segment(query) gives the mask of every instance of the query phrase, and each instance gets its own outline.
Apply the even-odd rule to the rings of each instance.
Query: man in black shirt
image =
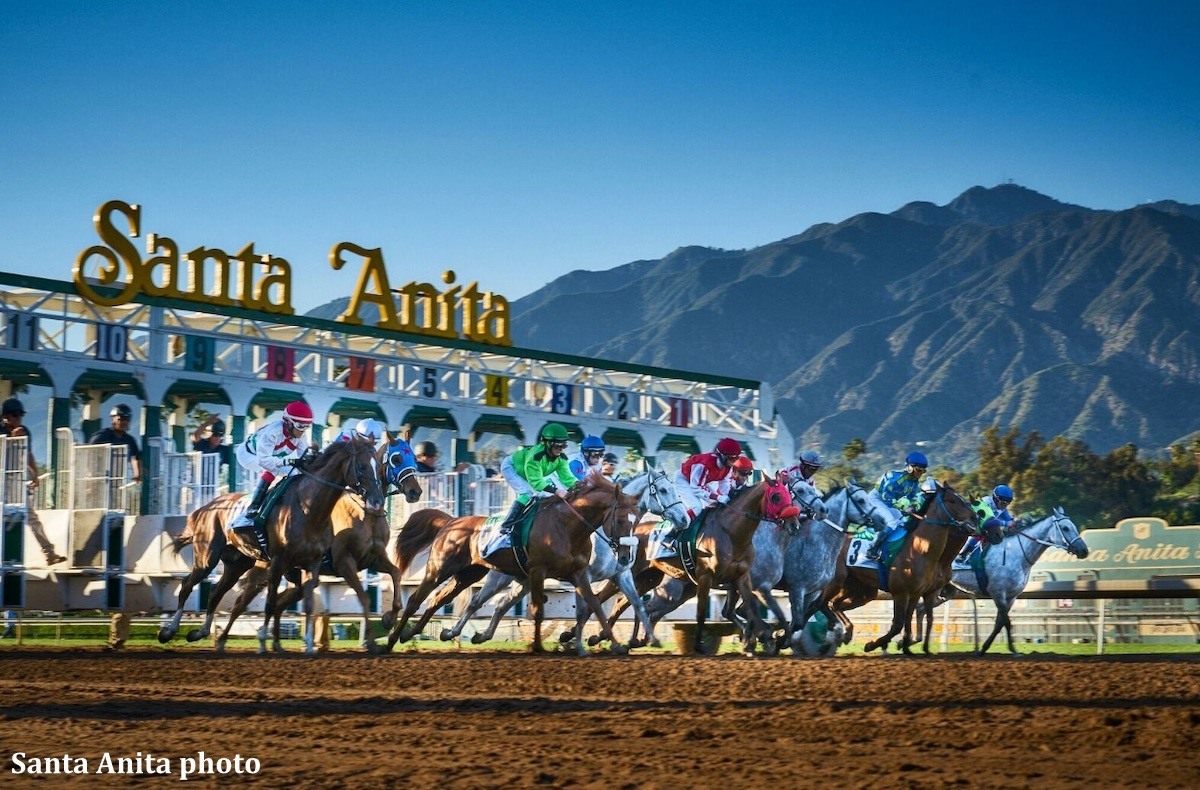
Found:
[[[228,465],[232,463],[232,447],[223,442],[226,431],[225,423],[215,415],[210,415],[192,434],[192,451],[207,454],[219,454],[221,458],[220,465]]]
[[[89,444],[100,444],[123,445],[127,447],[128,457],[132,465],[134,482],[140,483],[142,479],[142,471],[140,461],[140,451],[138,443],[134,437],[128,433],[132,418],[132,410],[127,404],[118,404],[110,411],[111,426],[98,432],[91,437]]]
[[[427,441],[418,442],[414,449],[417,471],[423,473],[437,472],[437,463],[439,455],[439,451],[436,445],[431,441]]]
[[[48,566],[64,562],[67,558],[57,553],[45,533],[44,527],[34,508],[34,492],[39,485],[36,463],[31,447],[29,448],[27,458],[29,476],[26,499],[26,522],[42,550]],[[0,436],[17,437],[29,437],[29,431],[22,423],[25,412],[22,402],[16,398],[7,398],[0,409]]]

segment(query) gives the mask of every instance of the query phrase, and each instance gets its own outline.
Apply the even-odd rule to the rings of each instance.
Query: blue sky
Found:
[[[0,268],[67,280],[77,251],[96,242],[90,218],[102,201],[115,198],[143,205],[143,230],[170,236],[185,250],[202,245],[236,251],[247,242],[290,261],[297,272],[293,302],[301,312],[351,290],[356,272],[334,272],[326,262],[329,248],[341,240],[383,249],[393,283],[437,279],[443,268],[514,299],[573,269],[604,269],[690,244],[735,248],[756,246],[867,210],[889,211],[918,198],[943,204],[971,186],[1014,181],[1067,202],[1114,209],[1165,198],[1200,204],[1200,51],[1194,38],[1200,13],[1191,3],[1002,3],[989,10],[964,3],[278,3],[3,3],[0,42]]]

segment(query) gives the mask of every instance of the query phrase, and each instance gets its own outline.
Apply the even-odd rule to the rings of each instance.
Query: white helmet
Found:
[[[936,494],[938,483],[933,477],[927,477],[920,485],[921,491],[926,494]]]
[[[366,440],[375,445],[382,438],[384,431],[383,425],[378,421],[372,418],[364,418],[358,422],[357,426],[354,428],[354,432],[358,437]]]

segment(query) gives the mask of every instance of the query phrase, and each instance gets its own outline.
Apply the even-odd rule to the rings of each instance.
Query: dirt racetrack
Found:
[[[123,653],[6,651],[0,654],[0,747],[4,785],[173,785],[185,757],[254,757],[262,763],[257,775],[240,777],[263,786],[420,787],[576,786],[599,787],[1015,786],[1196,786],[1200,775],[1200,656],[968,658],[962,655],[911,659],[846,656],[823,660],[656,656],[570,658],[508,654],[286,655],[138,652]],[[104,752],[112,757],[168,759],[172,776],[96,775]],[[30,776],[31,758],[63,757],[87,757],[89,774]],[[15,753],[22,753],[26,773],[15,774]],[[194,777],[207,784],[231,780]]]

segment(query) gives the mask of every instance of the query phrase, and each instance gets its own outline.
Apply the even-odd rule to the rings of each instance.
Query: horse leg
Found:
[[[512,577],[494,570],[486,575],[483,586],[471,598],[466,609],[453,628],[443,628],[439,636],[442,641],[450,641],[458,637],[469,620],[482,606],[502,589],[513,581]]]
[[[387,558],[386,552],[381,555],[379,560],[371,566],[371,569],[381,574],[385,574],[390,578],[393,592],[392,605],[389,611],[380,616],[383,629],[388,630],[395,624],[401,608],[402,598],[401,593],[402,575],[398,567]]]
[[[914,618],[917,598],[908,598],[905,605],[904,626],[902,649],[905,655],[912,656],[911,646],[915,643],[913,637],[913,628],[912,623]]]
[[[638,593],[637,587],[632,574],[628,569],[624,569],[616,576],[616,582],[635,613],[635,624],[630,640],[629,647],[635,647],[639,622],[647,637],[638,644],[647,644],[653,647],[661,647],[660,641],[654,636],[654,625],[651,621],[645,605]],[[610,630],[615,622],[615,618],[609,622]],[[597,600],[603,602],[601,598],[597,595]]]
[[[304,573],[302,593],[304,603],[305,625],[304,637],[305,653],[309,655],[315,655],[316,651],[314,634],[315,604],[316,589],[319,582],[320,559]],[[279,622],[279,614],[276,613],[276,633],[278,636]],[[365,591],[359,600],[366,602]]]
[[[882,636],[864,645],[864,652],[870,652],[881,647],[885,648],[907,625],[905,618],[905,608],[907,604],[907,597],[893,592],[893,619],[888,631]]]
[[[157,636],[159,643],[166,644],[178,633],[185,605],[187,600],[195,586],[208,576],[218,561],[210,558],[211,562],[195,563],[190,573],[182,582],[178,598],[178,604],[170,622],[160,628]]]
[[[526,582],[521,582],[517,587],[510,589],[509,593],[494,610],[493,615],[484,631],[475,633],[471,638],[472,644],[481,644],[493,638],[501,620],[510,609],[523,597],[529,592]]]
[[[545,650],[541,640],[542,638],[541,629],[546,599],[544,592],[544,568],[536,567],[530,569],[529,580],[531,611],[534,621],[534,633],[531,651],[536,654],[543,654]]]
[[[223,560],[223,571],[217,583],[211,591],[204,621],[200,628],[190,630],[186,636],[187,642],[196,642],[208,637],[211,633],[213,623],[219,603],[245,573],[255,567],[253,561],[237,552],[243,558],[239,561],[227,558]],[[258,588],[261,583],[259,578],[260,574],[255,574],[253,585]],[[219,649],[223,648],[224,638],[218,640]]]
[[[391,651],[397,641],[407,641],[412,638],[413,632],[407,625],[408,621],[419,609],[421,605],[440,582],[438,567],[432,564],[427,564],[425,575],[417,589],[409,597],[399,620],[394,623],[389,633],[386,650]],[[398,587],[393,597],[399,598]]]
[[[258,654],[266,654],[266,637],[270,631],[272,620],[278,600],[278,587],[283,575],[283,567],[277,555],[270,563],[268,574],[267,598],[263,623],[259,636],[260,644]],[[275,636],[275,645],[280,648],[277,630]]]
[[[747,606],[750,625],[746,630],[746,638],[743,644],[743,652],[749,655],[753,655],[758,639],[762,640],[765,654],[773,655],[775,651],[775,645],[770,629],[759,613],[758,607],[754,605],[756,599],[748,573],[742,575],[737,582]]]
[[[1012,636],[1012,624],[1010,616],[1011,606],[1012,605],[1010,601],[1004,610],[1004,621],[1009,650],[1012,655],[1022,655],[1015,647]]]
[[[696,608],[696,632],[694,648],[694,652],[699,655],[704,655],[703,632],[707,615],[708,599],[711,581],[711,577],[707,574],[701,574],[697,581],[696,590],[697,603]]]
[[[981,655],[987,652],[990,648],[993,642],[1003,627],[1007,617],[1008,607],[1003,605],[1001,602],[997,602],[997,614],[993,629],[991,633],[985,641],[979,651]],[[1010,650],[1011,648],[1011,639],[1010,637]]]
[[[374,640],[370,620],[370,601],[365,589],[362,584],[355,559],[348,555],[341,558],[337,570],[339,574],[354,592],[360,603],[362,611],[362,629],[363,643],[367,652],[375,653],[380,651]]]
[[[591,589],[589,573],[585,567],[576,574],[574,580],[576,587],[577,596],[581,597],[601,625],[601,638],[611,641],[613,653],[623,654],[628,652],[628,646],[619,644],[615,638],[599,601]],[[582,639],[582,630],[587,618],[585,611],[582,617],[577,611],[576,650],[578,655],[587,655],[588,653]]]
[[[266,576],[265,571],[255,568],[254,572],[248,579],[242,591],[235,601],[224,629],[218,637],[215,647],[218,652],[224,652],[225,645],[233,624],[236,620],[249,606],[266,584]],[[247,562],[252,562],[247,558]]]
[[[407,641],[422,631],[439,609],[483,577],[489,569],[479,565],[469,565],[453,577],[454,583],[445,585],[434,597],[426,607],[416,625],[404,628],[407,635],[401,634],[401,640]]]

